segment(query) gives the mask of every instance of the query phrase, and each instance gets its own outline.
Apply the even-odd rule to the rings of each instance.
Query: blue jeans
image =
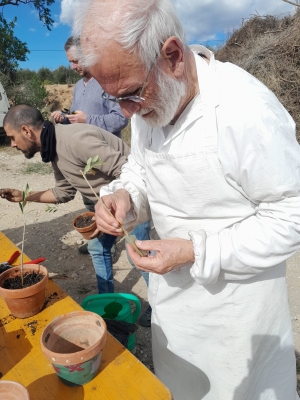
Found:
[[[98,293],[113,293],[114,291],[113,273],[112,262],[111,249],[117,237],[112,235],[107,234],[103,234],[100,238],[96,238],[88,241],[88,250],[92,258],[92,260],[96,274],[98,289]]]
[[[150,240],[150,235],[149,237],[151,227],[150,226],[150,221],[147,221],[147,222],[137,225],[134,229],[130,234],[135,235],[138,240]],[[149,273],[141,270],[139,270],[139,271],[144,278],[146,282],[147,287],[149,283]],[[126,249],[127,258],[129,262],[133,268],[137,268],[133,262],[129,256],[127,250],[127,246]]]

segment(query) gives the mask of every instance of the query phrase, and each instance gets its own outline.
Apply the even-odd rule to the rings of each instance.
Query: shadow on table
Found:
[[[40,378],[31,383],[27,388],[30,396],[30,400],[54,400],[61,399],[80,400],[84,400],[84,388],[81,386],[73,387],[69,387],[63,384],[59,379],[55,373]]]
[[[26,338],[26,334],[24,330],[20,329],[10,332],[6,332],[5,323],[2,324],[4,325],[0,325],[0,359],[5,360],[5,362],[0,362],[0,377],[4,376],[13,368],[31,351],[32,347],[30,341]],[[0,323],[4,322],[0,319]]]

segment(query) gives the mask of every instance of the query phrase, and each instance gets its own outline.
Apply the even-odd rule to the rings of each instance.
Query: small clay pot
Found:
[[[0,399],[3,400],[30,400],[29,394],[27,390],[24,386],[19,383],[13,381],[1,380],[0,383]]]
[[[29,287],[21,289],[5,289],[3,286],[5,280],[21,274],[21,268],[17,267],[11,268],[0,275],[0,294],[4,299],[12,315],[18,318],[26,318],[34,315],[41,311],[43,307],[45,298],[45,291],[48,280],[48,272],[46,268],[37,264],[27,264],[23,266],[23,273],[28,272],[41,272],[44,276],[41,281]]]
[[[95,221],[90,225],[86,227],[80,228],[76,227],[76,221],[82,217],[93,216],[96,214],[92,212],[87,212],[77,216],[73,221],[72,224],[75,230],[76,229],[86,240],[90,240],[91,239],[90,236],[96,229],[96,221]]]
[[[69,386],[75,386],[82,385],[92,380],[98,374],[100,366],[102,349],[106,343],[107,333],[107,328],[103,319],[95,313],[86,311],[78,311],[69,313],[56,318],[49,324],[45,328],[41,336],[41,347],[43,352],[47,359],[51,362],[56,373],[63,383]]]

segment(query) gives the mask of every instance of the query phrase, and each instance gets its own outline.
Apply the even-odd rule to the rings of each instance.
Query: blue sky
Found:
[[[186,32],[188,43],[216,44],[225,39],[230,31],[240,26],[242,19],[246,19],[255,14],[264,15],[279,15],[294,12],[295,7],[281,0],[172,0],[177,10]],[[17,7],[8,5],[4,7],[4,17],[9,21],[17,16],[17,25],[15,29],[15,36],[26,43],[31,52],[28,56],[28,61],[19,63],[19,67],[37,70],[43,66],[54,69],[61,65],[68,65],[63,48],[64,43],[71,34],[71,27],[76,4],[81,0],[62,0],[55,2],[51,9],[55,23],[51,31],[47,30],[38,19],[37,12],[30,5],[21,5]]]

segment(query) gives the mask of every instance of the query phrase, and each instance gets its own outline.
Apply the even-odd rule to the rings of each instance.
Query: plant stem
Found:
[[[96,194],[94,190],[87,179],[84,173],[80,170],[80,171],[82,175],[85,180],[96,197],[99,200],[101,204],[109,214],[111,216],[114,218],[115,218],[111,212],[103,202],[100,197]],[[126,237],[127,235],[128,237],[128,232],[124,229],[122,225],[120,225],[120,226],[123,231]]]
[[[111,216],[115,219],[114,215],[111,212],[103,202],[99,196],[97,195],[92,187],[89,182],[82,170],[80,170],[81,173],[86,182],[96,197],[100,202],[100,203],[109,214]],[[130,242],[133,246],[136,252],[141,256],[143,256],[143,255],[136,245],[135,244],[135,243],[130,241]],[[120,228],[122,229],[125,236],[127,237],[131,236],[128,233],[120,223]]]
[[[23,267],[23,257],[24,245],[25,237],[26,221],[25,217],[24,212],[22,213],[23,219],[23,235],[22,240],[21,257],[21,280],[22,288],[24,284]]]

